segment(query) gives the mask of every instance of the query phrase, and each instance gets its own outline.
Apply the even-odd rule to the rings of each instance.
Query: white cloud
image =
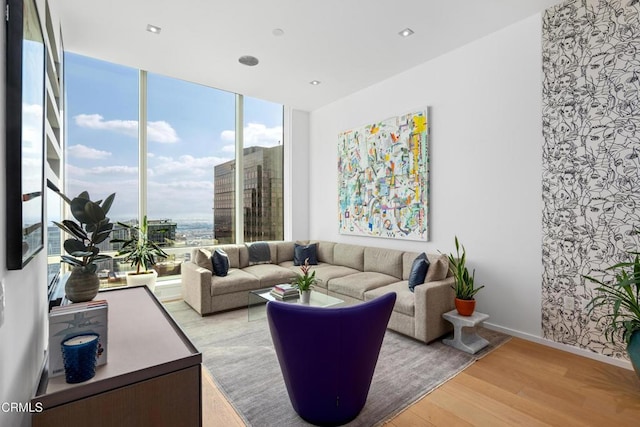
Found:
[[[213,180],[214,167],[219,164],[232,160],[232,158],[212,157],[196,157],[189,155],[183,155],[176,159],[164,156],[157,156],[150,160],[149,171],[150,175],[157,176],[167,176],[172,175],[179,176],[184,179],[196,179],[206,177]]]
[[[126,175],[133,175],[137,176],[138,168],[136,167],[121,165],[104,166],[89,168],[81,168],[68,163],[67,166],[67,171],[70,177],[86,177],[91,175],[96,176],[104,176],[108,177],[107,181],[110,183],[117,181]],[[104,182],[102,185],[105,186]]]
[[[224,152],[235,153],[235,144],[233,145],[227,145],[223,146],[221,151]]]
[[[114,174],[119,175],[137,175],[138,171],[137,167],[126,166],[120,165],[115,165],[113,166],[99,167],[91,168],[89,173],[96,175],[110,175]]]
[[[149,141],[163,143],[174,143],[179,141],[179,139],[176,132],[167,121],[157,121],[155,122],[148,122],[147,131],[147,137]]]
[[[278,126],[269,128],[263,124],[257,123],[248,123],[243,130],[244,142],[245,147],[253,146],[272,147],[278,145],[282,140],[282,126]],[[235,141],[235,130],[223,130],[220,136],[223,141]]]
[[[103,116],[96,114],[79,114],[74,117],[75,122],[78,126],[91,129],[111,131],[134,137],[138,136],[138,121],[134,120],[104,120]],[[168,122],[164,121],[147,122],[147,136],[149,141],[163,143],[174,143],[179,141],[177,133]]]
[[[104,159],[109,157],[113,154],[111,152],[99,150],[80,144],[76,144],[67,148],[67,153],[72,157],[84,159],[94,159],[92,160]]]

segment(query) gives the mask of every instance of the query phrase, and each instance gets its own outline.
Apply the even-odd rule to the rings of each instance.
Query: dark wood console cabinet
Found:
[[[96,298],[108,300],[108,358],[106,364],[97,368],[95,377],[81,384],[67,384],[64,375],[48,379],[45,371],[36,396],[32,399],[32,408],[39,402],[44,411],[32,414],[32,427],[73,426],[202,426],[201,366],[202,356],[158,301],[145,286],[101,291]]]

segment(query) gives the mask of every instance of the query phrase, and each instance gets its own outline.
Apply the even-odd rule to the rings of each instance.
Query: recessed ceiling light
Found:
[[[253,66],[258,65],[259,61],[256,57],[248,55],[245,55],[240,57],[238,61],[242,64],[245,65],[249,66]]]
[[[284,30],[280,29],[281,28],[277,28],[271,31],[274,36],[280,36],[284,35]]]
[[[317,80],[313,80],[310,82],[308,82],[312,85],[319,85],[321,82]]]
[[[161,31],[161,27],[156,26],[154,25],[148,24],[146,29],[147,31],[155,34],[159,34]]]
[[[414,32],[413,30],[409,28],[406,28],[404,29],[398,33],[399,35],[403,37],[408,37],[415,33]]]

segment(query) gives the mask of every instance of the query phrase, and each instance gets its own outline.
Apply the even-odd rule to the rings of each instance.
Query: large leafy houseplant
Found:
[[[597,311],[605,309],[605,313],[599,317],[597,321],[604,321],[605,327],[605,337],[613,343],[620,337],[628,345],[634,332],[640,331],[640,252],[629,252],[633,257],[632,261],[618,263],[606,269],[614,272],[615,280],[605,282],[591,276],[583,276],[598,285],[594,290],[598,293],[587,305],[590,315]]]
[[[58,190],[57,192],[69,205],[71,213],[75,220],[65,220],[53,223],[72,237],[65,240],[63,246],[68,255],[60,256],[63,262],[89,273],[95,273],[97,268],[96,262],[101,260],[110,259],[108,255],[100,254],[99,244],[103,242],[110,236],[114,225],[107,216],[115,197],[115,192],[103,200],[92,202],[87,191],[81,192],[77,197],[70,199]]]
[[[97,295],[100,283],[96,273],[98,261],[112,259],[108,255],[100,253],[99,245],[109,237],[113,229],[113,224],[107,216],[115,197],[115,192],[103,200],[92,201],[87,191],[81,192],[77,197],[70,199],[66,196],[52,183],[48,182],[48,186],[59,195],[69,205],[71,213],[75,220],[66,219],[60,222],[53,223],[70,236],[63,244],[64,249],[67,254],[61,255],[61,261],[66,263],[73,267],[72,271],[65,283],[65,293],[68,299],[73,302],[79,302],[90,301]]]
[[[136,268],[135,274],[145,274],[150,272],[148,269],[156,263],[156,257],[163,258],[169,257],[155,242],[148,238],[148,225],[147,216],[145,215],[140,226],[130,225],[118,222],[118,225],[129,230],[129,239],[113,239],[112,242],[124,244],[117,254],[119,256],[125,255],[124,261],[131,263],[132,267]]]
[[[597,311],[605,312],[597,320],[603,322],[605,337],[615,344],[616,339],[622,339],[627,346],[627,351],[636,374],[640,379],[640,252],[628,252],[633,257],[632,261],[618,263],[606,269],[613,272],[615,277],[612,281],[605,281],[589,276],[583,276],[599,286],[594,289],[597,293],[587,305],[590,315]]]

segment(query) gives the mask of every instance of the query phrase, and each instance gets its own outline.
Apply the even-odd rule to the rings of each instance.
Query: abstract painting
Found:
[[[424,241],[428,240],[428,110],[425,109],[370,123],[361,127],[341,132],[338,137],[339,212],[339,233],[344,234]]]

